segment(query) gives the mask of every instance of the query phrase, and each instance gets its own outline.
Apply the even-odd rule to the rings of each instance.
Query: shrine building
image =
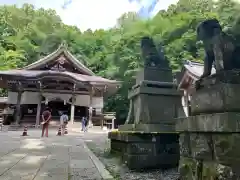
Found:
[[[115,93],[120,85],[119,81],[111,80],[97,76],[89,69],[85,65],[81,63],[81,59],[77,59],[69,52],[64,44],[61,44],[57,50],[43,58],[21,69],[17,69],[4,71],[0,71],[0,88],[5,88],[8,92],[8,97],[3,99],[8,106],[14,107],[14,113],[12,123],[20,124],[29,123],[38,126],[41,120],[41,114],[46,106],[50,107],[52,111],[52,118],[59,121],[60,116],[59,111],[63,111],[68,114],[72,123],[75,121],[80,121],[83,116],[88,116],[90,121],[92,120],[89,111],[92,111],[94,117],[94,114],[101,114],[104,104],[103,97],[111,95]]]
[[[191,99],[191,95],[194,91],[195,90],[194,86],[196,81],[200,79],[201,75],[203,74],[204,66],[203,64],[196,62],[189,61],[185,61],[182,69],[180,73],[179,72],[178,83],[178,89],[183,91],[184,93],[182,94],[184,94],[182,98],[182,105],[186,116],[190,116],[191,114],[191,107],[190,103]],[[215,69],[213,66],[212,70],[212,74],[215,74]]]

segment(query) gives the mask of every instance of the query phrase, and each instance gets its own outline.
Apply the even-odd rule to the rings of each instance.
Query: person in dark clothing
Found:
[[[42,126],[42,137],[44,136],[44,132],[46,131],[45,136],[48,137],[48,130],[49,124],[51,117],[51,112],[50,108],[46,107],[42,114],[42,124],[41,122]]]
[[[81,131],[84,131],[85,129],[85,117],[83,115],[82,120],[82,127]]]
[[[88,123],[87,118],[83,116],[82,119],[82,130],[80,130],[86,132],[87,131],[87,127]]]
[[[85,128],[84,132],[86,132],[88,129],[88,120],[85,116]]]

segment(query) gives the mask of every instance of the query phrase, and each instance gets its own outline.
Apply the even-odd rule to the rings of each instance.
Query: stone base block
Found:
[[[128,124],[120,125],[118,129],[121,131],[126,131],[143,132],[147,133],[160,132],[167,132],[165,133],[174,132],[175,130],[175,121],[170,121],[166,122],[162,121],[164,122],[160,124]]]
[[[145,68],[139,71],[136,78],[136,84],[137,84],[144,80],[148,80],[160,82],[172,82],[173,80],[172,73],[171,69],[163,69],[155,67],[145,67]]]
[[[176,133],[149,133],[129,132],[120,131],[116,132],[111,132],[107,135],[111,141],[111,151],[120,153],[122,159],[127,165],[131,169],[138,170],[145,169],[168,168],[178,167],[178,164],[180,155],[179,152],[179,140],[178,142],[179,135]]]
[[[198,132],[195,128],[194,130],[186,126],[185,132],[183,128],[179,135],[180,149],[181,160],[180,163],[180,174],[182,175],[182,179],[190,180],[194,179],[205,180],[219,179],[228,180],[235,180],[240,179],[239,164],[240,166],[240,147],[239,143],[240,139],[240,134],[235,131],[231,131],[231,127],[227,132],[226,128],[222,129],[223,131],[216,129],[213,131],[207,130],[209,131],[204,131],[200,128]],[[217,123],[213,121],[212,125],[218,126],[220,125],[224,126],[227,123],[219,122]],[[234,119],[226,119],[230,122],[232,120],[233,124]],[[202,162],[201,168],[197,165]],[[204,126],[206,127],[210,127],[210,124]],[[201,178],[198,177],[201,176]]]
[[[195,179],[202,180],[228,180],[235,180],[239,179],[239,177],[237,173],[230,167],[229,166],[225,166],[217,162],[203,161],[202,164],[199,164],[199,162],[193,159],[184,157],[181,157],[179,164],[179,167],[180,179],[187,180],[191,180]]]
[[[177,122],[176,127],[176,131],[181,132],[187,131],[192,132],[217,132],[221,133],[223,132],[240,133],[240,112],[226,112],[222,113],[204,114],[200,115],[192,116],[185,118],[179,118],[175,121]]]
[[[138,170],[145,169],[163,169],[174,168],[178,167],[179,163],[179,155],[175,154],[176,155],[172,155],[165,153],[167,154],[157,155],[148,155],[150,154],[144,155],[140,155],[142,154],[136,155],[131,155],[127,154],[123,155],[123,160],[127,165],[130,169]]]
[[[239,77],[240,71],[223,71],[219,73],[203,79],[203,80],[196,82],[198,83],[200,87],[192,94],[191,101],[191,114],[194,115],[198,115],[203,113],[207,113],[234,112],[240,111],[240,98],[239,94],[240,88],[240,79]]]
[[[232,167],[239,166],[240,162],[240,147],[239,143],[240,139],[240,133],[205,133],[199,132],[195,133],[185,132],[180,134],[180,139],[179,137],[180,145],[180,153],[182,157],[192,158],[197,160],[210,161],[216,161],[223,165]]]
[[[8,131],[14,131],[23,130],[23,127],[20,125],[10,124],[12,125],[8,126]]]

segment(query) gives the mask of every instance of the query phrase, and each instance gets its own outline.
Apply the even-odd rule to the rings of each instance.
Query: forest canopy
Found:
[[[128,12],[118,19],[116,27],[106,30],[100,29],[95,31],[89,30],[82,32],[75,26],[65,25],[53,9],[35,9],[33,5],[25,4],[20,8],[13,6],[0,6],[0,70],[4,70],[22,67],[39,59],[55,50],[64,40],[67,44],[69,49],[77,58],[81,56],[84,64],[98,75],[111,79],[122,80],[123,84],[116,95],[106,100],[105,107],[105,111],[117,111],[117,119],[124,121],[128,110],[128,103],[127,95],[128,89],[133,85],[135,72],[144,64],[141,58],[140,45],[140,38],[147,35],[152,37],[157,45],[163,47],[166,57],[174,72],[179,71],[182,65],[185,60],[202,61],[204,52],[200,44],[196,42],[196,27],[198,23],[207,18],[218,18],[226,32],[236,37],[237,43],[240,43],[240,31],[237,30],[240,25],[240,18],[239,16],[240,4],[231,0],[218,0],[217,2],[210,0],[180,0],[176,5],[172,5],[166,10],[160,10],[155,17],[148,19],[141,19],[135,12]]]

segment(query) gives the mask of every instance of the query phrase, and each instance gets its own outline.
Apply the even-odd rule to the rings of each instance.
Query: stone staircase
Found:
[[[25,118],[22,120],[21,121],[19,125],[17,125],[14,123],[13,123],[10,125],[5,127],[8,127],[8,131],[16,131],[21,130],[25,127],[23,126],[27,126],[29,128],[27,129],[35,128],[33,129],[37,128],[35,126],[35,119],[33,122],[33,119]],[[58,128],[60,124],[60,122],[56,120],[53,120],[51,121],[50,122],[49,128],[51,129],[52,128]],[[40,125],[37,127],[39,128],[42,126]]]

